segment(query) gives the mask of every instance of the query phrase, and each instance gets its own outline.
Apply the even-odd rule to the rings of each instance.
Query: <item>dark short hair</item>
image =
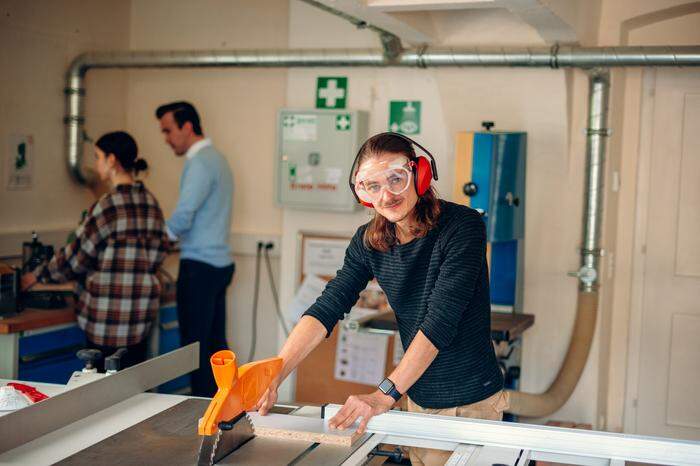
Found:
[[[156,116],[159,120],[166,114],[172,112],[175,121],[180,129],[187,122],[191,122],[194,134],[201,136],[203,134],[199,116],[196,109],[191,103],[184,101],[178,101],[159,106],[156,111]]]
[[[113,154],[125,171],[138,173],[149,168],[147,163],[143,158],[138,158],[138,147],[132,136],[125,132],[121,131],[115,131],[103,135],[97,140],[95,144],[106,156]]]

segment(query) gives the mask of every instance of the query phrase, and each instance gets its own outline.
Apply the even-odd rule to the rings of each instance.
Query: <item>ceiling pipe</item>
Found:
[[[250,51],[92,52],[78,56],[71,65],[66,78],[66,150],[69,169],[73,177],[82,184],[88,181],[81,170],[82,146],[84,139],[84,76],[91,68],[173,68],[228,67],[266,68],[279,67],[386,67],[391,66],[424,68],[433,67],[538,67],[555,68],[574,67],[587,69],[600,68],[646,66],[700,66],[700,46],[656,47],[576,47],[556,45],[550,48],[445,48],[404,50],[393,58],[377,50],[308,50]],[[609,84],[607,72],[597,71],[591,75],[589,90],[589,111],[586,152],[586,175],[584,201],[583,244],[581,250],[581,269],[575,273],[580,282],[575,324],[565,359],[554,381],[544,393],[539,394],[511,391],[511,413],[528,417],[543,417],[559,409],[571,395],[584,369],[594,335],[598,301],[598,275],[603,197],[603,182]]]
[[[64,119],[66,127],[66,153],[69,171],[75,180],[83,184],[87,183],[87,178],[81,170],[82,145],[85,138],[84,127],[85,122],[84,109],[85,90],[83,84],[85,74],[92,68],[193,68],[239,67],[254,68],[319,67],[381,67],[392,66],[425,68],[432,67],[545,67],[550,68],[573,67],[585,68],[631,66],[700,66],[700,46],[658,47],[603,47],[593,48],[555,47],[535,47],[483,49],[479,48],[436,48],[430,51],[425,47],[415,50],[405,50],[392,59],[380,51],[368,49],[325,50],[321,49],[247,51],[144,51],[90,52],[80,55],[72,63],[66,76],[66,115]]]

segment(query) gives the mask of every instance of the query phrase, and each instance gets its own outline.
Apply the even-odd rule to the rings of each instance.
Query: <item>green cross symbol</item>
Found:
[[[336,122],[335,120],[336,129],[341,131],[345,131],[350,130],[351,126],[351,119],[349,114],[341,114],[336,116]]]

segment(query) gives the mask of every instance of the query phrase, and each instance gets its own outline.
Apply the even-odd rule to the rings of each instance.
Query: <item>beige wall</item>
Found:
[[[286,70],[273,70],[220,68],[206,69],[129,70],[127,97],[127,128],[139,142],[142,153],[152,167],[146,183],[159,199],[166,216],[171,214],[176,204],[183,158],[176,158],[163,140],[154,113],[158,105],[175,100],[188,100],[198,108],[205,133],[228,159],[234,175],[234,198],[232,231],[240,241],[234,245],[236,268],[233,286],[229,288],[227,334],[229,343],[242,360],[246,360],[251,339],[251,315],[255,266],[254,247],[256,239],[277,238],[281,231],[281,210],[274,206],[272,178],[276,112],[285,102]],[[227,0],[186,1],[151,0],[132,3],[130,35],[130,48],[137,50],[168,50],[267,49],[287,47],[288,2],[284,1],[231,2]],[[272,295],[263,261],[261,272],[258,331],[258,358],[276,354],[276,324]],[[272,261],[276,281],[279,285],[279,261],[276,256]]]
[[[131,3],[117,0],[103,0],[87,2],[68,0],[57,2],[49,0],[25,1],[1,0],[0,5],[0,68],[2,72],[2,85],[0,89],[0,152],[2,161],[0,191],[0,242],[3,234],[16,233],[28,237],[29,231],[64,230],[73,228],[80,219],[80,212],[95,199],[91,192],[71,181],[65,163],[63,118],[64,114],[64,75],[72,59],[83,51],[127,48]],[[94,137],[106,131],[124,127],[125,121],[126,78],[122,72],[94,72],[87,78],[88,94],[87,114],[91,116],[86,131]],[[11,134],[34,135],[34,182],[31,190],[9,192],[6,188],[8,139]],[[4,253],[12,253],[13,244],[3,244]],[[10,241],[16,241],[17,236],[12,235]],[[22,245],[16,244],[18,254]]]

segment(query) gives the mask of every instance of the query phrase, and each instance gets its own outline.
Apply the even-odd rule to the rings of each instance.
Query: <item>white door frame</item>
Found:
[[[648,215],[651,159],[652,153],[656,79],[657,71],[652,68],[646,68],[643,73],[640,117],[639,150],[636,190],[634,237],[632,259],[632,280],[630,294],[630,312],[628,350],[623,428],[625,433],[637,433],[637,411],[640,365],[642,323],[645,283],[646,244],[648,223]]]

